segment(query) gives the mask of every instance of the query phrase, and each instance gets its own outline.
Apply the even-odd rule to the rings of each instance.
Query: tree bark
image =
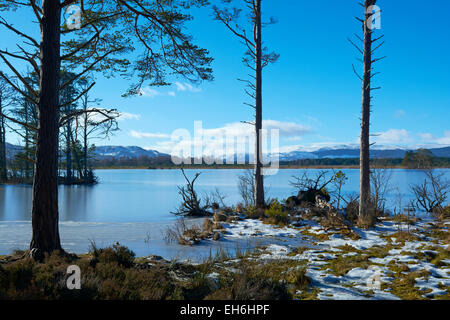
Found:
[[[368,26],[368,21],[371,19],[372,15],[369,11],[369,7],[375,4],[376,0],[366,0],[364,8],[365,9],[364,30],[363,72],[362,99],[361,139],[360,142],[360,195],[359,214],[360,222],[363,224],[371,224],[374,217],[371,216],[373,213],[370,207],[370,130],[371,96],[371,79],[372,57],[372,31]]]
[[[72,184],[72,146],[71,142],[72,136],[72,130],[70,121],[68,121],[66,128],[67,132],[66,143],[66,183],[70,185]]]
[[[84,115],[83,139],[83,164],[84,168],[83,169],[84,178],[84,183],[88,185],[88,132],[88,124],[89,116],[87,112],[86,113],[88,106],[88,99],[86,94],[84,102],[83,100],[83,102],[85,114]]]
[[[61,13],[60,0],[42,0],[42,14],[40,56],[41,67],[40,74],[40,88],[38,110],[38,127],[36,151],[35,171],[33,189],[32,212],[32,240],[30,246],[31,256],[40,261],[46,253],[50,253],[56,250],[62,250],[60,242],[59,228],[57,172],[58,168],[58,161],[59,111],[60,71],[60,35]]]
[[[255,88],[255,204],[257,208],[262,209],[265,207],[264,188],[262,151],[262,105],[262,43],[261,4],[261,0],[256,0],[256,12],[255,16],[256,22],[256,37],[255,41],[256,47],[256,56],[255,75],[256,79]]]
[[[6,166],[6,141],[5,122],[5,118],[2,116],[0,116],[0,182],[4,183],[8,181],[8,170]],[[3,92],[0,92],[0,113],[3,113]]]
[[[6,147],[5,126],[5,118],[2,116],[0,116],[0,182],[5,183],[3,182],[7,182],[8,178],[7,172],[6,151]],[[1,91],[0,94],[0,113],[3,113],[3,101],[2,97],[3,93]]]
[[[26,126],[25,128],[25,157],[28,157],[30,154],[30,131]],[[29,102],[25,101],[24,106],[24,111],[25,123],[28,124],[30,123],[29,116]],[[31,175],[30,165],[29,161],[25,161],[25,178],[27,182]]]

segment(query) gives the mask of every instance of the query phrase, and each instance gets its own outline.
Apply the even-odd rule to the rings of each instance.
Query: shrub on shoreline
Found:
[[[37,262],[25,256],[9,256],[0,262],[0,299],[11,300],[180,300],[227,299],[240,300],[291,299],[298,288],[308,288],[308,281],[305,274],[306,270],[303,266],[291,261],[275,261],[263,264],[257,263],[246,256],[226,256],[195,265],[142,258],[136,259],[134,253],[129,249],[117,243],[111,247],[99,249],[93,245],[90,253],[78,256],[56,253],[46,256],[43,262]],[[71,265],[77,265],[81,271],[81,290],[68,290],[66,283],[68,277],[67,268]],[[240,272],[224,271],[216,265],[229,262],[233,263],[233,267]],[[211,273],[217,274],[217,280],[210,279]]]

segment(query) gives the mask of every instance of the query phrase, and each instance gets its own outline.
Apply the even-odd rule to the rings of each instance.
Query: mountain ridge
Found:
[[[337,147],[323,148],[312,151],[299,150],[283,153],[267,155],[272,159],[278,154],[280,161],[290,161],[312,159],[320,159],[359,158],[360,150],[358,146],[350,145],[348,146],[342,145]],[[141,157],[153,158],[170,157],[170,155],[156,150],[149,150],[136,146],[96,146],[94,158],[98,160],[113,159],[133,159]],[[380,147],[371,149],[371,158],[380,159],[388,159],[403,158],[408,151],[416,151],[420,148],[415,149],[411,149],[396,147],[389,148],[384,146],[378,146]],[[450,146],[446,147],[434,148],[429,148],[432,154],[437,157],[450,158]],[[10,159],[22,151],[23,147],[7,143],[6,144],[7,157]],[[246,159],[251,157],[251,155],[246,155]]]

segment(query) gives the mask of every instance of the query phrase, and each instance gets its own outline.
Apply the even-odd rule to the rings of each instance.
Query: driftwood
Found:
[[[202,173],[196,173],[193,179],[191,180],[188,178],[183,168],[181,171],[186,181],[186,186],[178,186],[179,193],[182,198],[182,202],[177,212],[174,212],[175,215],[189,217],[199,217],[210,216],[213,214],[208,211],[208,205],[202,206],[201,203],[201,199],[199,198],[194,186],[196,181]]]

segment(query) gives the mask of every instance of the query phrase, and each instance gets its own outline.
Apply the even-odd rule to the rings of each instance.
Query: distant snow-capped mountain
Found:
[[[274,160],[278,157],[279,161],[291,161],[307,159],[324,159],[328,158],[332,159],[345,158],[359,158],[360,153],[359,146],[355,144],[349,145],[341,145],[332,147],[322,148],[314,151],[298,150],[286,153],[270,154],[264,155],[264,159],[270,159]],[[94,151],[96,160],[115,159],[133,159],[141,157],[153,158],[166,157],[170,157],[170,155],[153,150],[149,150],[136,146],[97,146]],[[418,148],[408,148],[393,146],[387,146],[380,145],[371,147],[371,158],[390,159],[403,158],[407,151],[416,151]],[[23,152],[23,147],[7,143],[6,145],[7,159],[13,159],[18,153]],[[440,148],[427,148],[432,152],[434,156],[450,158],[450,147],[444,147]],[[239,159],[245,158],[247,164],[253,157],[252,153],[239,156],[234,155],[235,162]]]
[[[94,155],[98,160],[108,158],[114,159],[127,158],[129,159],[143,157],[154,158],[168,156],[167,154],[161,153],[155,150],[147,150],[140,147],[134,146],[130,146],[126,147],[122,146],[97,146],[94,151]],[[6,155],[8,159],[13,159],[15,156],[24,151],[24,147],[7,143],[6,144]]]
[[[292,161],[304,159],[318,159],[335,158],[333,159],[342,158],[359,158],[360,154],[359,146],[355,145],[341,145],[332,147],[322,148],[315,151],[303,151],[301,150],[278,154],[280,161]],[[408,151],[414,151],[418,150],[395,146],[386,146],[380,145],[378,146],[372,146],[370,153],[372,158],[379,158],[390,159],[403,158]],[[433,154],[434,156],[441,157],[450,157],[450,147],[445,147],[441,148],[435,148],[429,149]]]
[[[107,158],[116,159],[126,158],[130,159],[142,157],[154,158],[159,157],[166,156],[168,155],[159,152],[155,150],[147,150],[140,147],[134,146],[125,147],[123,146],[97,146],[94,151],[95,155],[95,158],[99,160]]]

